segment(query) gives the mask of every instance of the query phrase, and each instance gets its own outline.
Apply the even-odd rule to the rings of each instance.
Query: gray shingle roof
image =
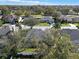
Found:
[[[73,43],[74,44],[79,44],[79,30],[74,30],[68,29],[64,29],[60,31],[62,32],[60,33],[66,33],[70,35],[71,39],[71,40]]]
[[[9,33],[10,31],[10,30],[9,26],[4,26],[0,27],[0,36],[3,36]]]

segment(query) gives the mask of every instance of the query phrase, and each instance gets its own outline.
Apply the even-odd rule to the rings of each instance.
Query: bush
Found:
[[[1,20],[0,21],[0,26],[2,26],[4,22]]]

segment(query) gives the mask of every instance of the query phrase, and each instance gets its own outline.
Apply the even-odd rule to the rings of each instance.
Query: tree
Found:
[[[55,11],[56,10],[51,7],[47,7],[49,8],[45,8],[44,11],[44,15],[49,16],[51,16]]]
[[[23,21],[23,24],[26,25],[31,26],[31,30],[33,27],[33,26],[39,23],[39,20],[34,18],[29,18],[31,19],[27,19]]]
[[[4,22],[3,20],[0,20],[0,26],[2,26]]]
[[[55,24],[54,25],[55,28],[60,28],[60,22],[61,24],[59,17],[61,16],[61,12],[59,12],[55,11],[52,15],[52,16],[54,19]]]
[[[58,32],[60,31],[57,30],[53,30],[49,32],[51,33],[50,36],[52,33],[53,38],[52,36],[52,42],[54,45],[49,48],[48,47],[48,51],[49,53],[43,58],[46,59],[69,59],[69,58],[71,51],[72,47],[71,43],[70,38],[69,36],[63,33],[62,34]],[[46,32],[48,32],[47,30]]]
[[[17,52],[18,54],[18,49],[25,48],[24,37],[26,36],[27,32],[27,30],[19,30],[19,32],[12,33],[8,35],[8,39],[7,39],[5,47],[3,49],[3,55],[2,53],[3,57],[6,57],[3,59],[10,59],[11,56],[12,58],[16,57]],[[23,50],[22,49],[22,51],[23,51]]]
[[[16,10],[15,15],[19,16],[23,15],[24,11],[20,10]]]
[[[79,12],[79,8],[75,7],[77,8],[73,8],[73,12],[74,10],[77,14],[77,16]]]
[[[30,16],[31,14],[31,12],[29,11],[25,11],[24,14],[26,16]]]
[[[3,8],[2,13],[3,15],[7,15],[11,14],[11,10],[4,10]]]
[[[62,8],[59,10],[63,15],[68,15],[69,9],[70,8],[64,8],[66,7]]]
[[[69,10],[68,14],[71,15],[75,15],[77,13],[71,9],[72,10]]]

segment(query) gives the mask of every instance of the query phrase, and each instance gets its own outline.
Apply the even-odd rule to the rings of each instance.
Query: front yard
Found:
[[[26,48],[24,49],[20,49],[16,50],[19,52],[23,52],[30,53],[38,51],[40,49],[34,48]]]
[[[40,23],[36,25],[34,26],[49,26],[49,24],[47,23]]]
[[[62,26],[60,27],[70,26],[69,23],[64,23],[60,25]]]

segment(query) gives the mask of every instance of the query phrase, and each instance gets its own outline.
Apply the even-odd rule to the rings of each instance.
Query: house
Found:
[[[67,15],[67,17],[71,18],[73,23],[79,22],[79,16],[77,15]]]
[[[15,24],[16,20],[17,17],[14,15],[5,15],[4,14],[3,19],[6,23]]]
[[[50,24],[54,23],[54,18],[53,20],[52,16],[45,16],[39,20],[42,22],[46,22]]]
[[[64,20],[65,21],[74,23],[79,22],[79,16],[75,15],[62,15],[59,17],[62,22]]]
[[[74,17],[73,19],[72,17],[72,22],[76,22],[75,23],[79,22],[79,17]]]
[[[18,31],[19,28],[14,25],[9,24],[5,24],[1,26],[0,29],[0,36],[5,36],[12,31]]]
[[[72,18],[69,17],[64,15],[62,15],[58,18],[62,21],[72,22]]]
[[[36,45],[36,43],[35,45],[33,41],[35,41],[39,43],[40,44],[39,42],[43,42],[47,44],[48,45],[53,45],[50,43],[48,43],[47,39],[48,41],[47,37],[48,37],[47,33],[46,33],[40,29],[33,29],[27,32],[27,44],[26,42],[27,47],[35,47],[39,44]],[[51,42],[50,40],[49,42]],[[33,35],[32,36],[32,34],[33,34]],[[38,38],[38,39],[37,40],[37,38]]]
[[[72,43],[76,45],[79,44],[79,30],[77,29],[62,29],[61,32],[61,34],[64,33],[69,35],[71,39],[71,41],[74,42]]]
[[[9,26],[9,24],[4,24],[4,25],[0,27],[0,59],[2,59],[1,56],[3,56],[3,50],[6,45],[8,40],[8,36],[11,32],[11,30]]]
[[[0,28],[0,36],[5,36],[11,31],[9,26],[7,25],[9,24],[6,24],[1,27]]]
[[[62,29],[64,30],[60,30],[60,32],[63,36],[63,33],[69,35],[70,37],[70,39],[71,43],[77,48],[74,48],[75,52],[79,52],[79,30],[77,29]]]
[[[27,44],[24,44],[27,46],[24,46],[28,49],[29,47],[31,50],[31,47],[33,51],[32,51],[30,52],[25,50],[24,52],[24,50],[20,52],[18,52],[16,56],[17,58],[18,59],[40,59],[44,56],[48,54],[45,50],[39,50],[39,48],[34,48],[38,45],[42,43],[48,44],[49,45],[53,45],[50,43],[48,43],[48,38],[46,37],[48,37],[47,33],[46,33],[43,31],[39,29],[33,29],[27,32],[27,37],[25,38],[28,38],[23,41]],[[33,35],[32,36],[32,34],[33,34]],[[37,40],[37,38],[38,38],[38,39]],[[34,49],[35,50],[33,50],[33,49]],[[39,51],[36,51],[37,50]],[[39,43],[39,44],[38,44],[38,43]]]

